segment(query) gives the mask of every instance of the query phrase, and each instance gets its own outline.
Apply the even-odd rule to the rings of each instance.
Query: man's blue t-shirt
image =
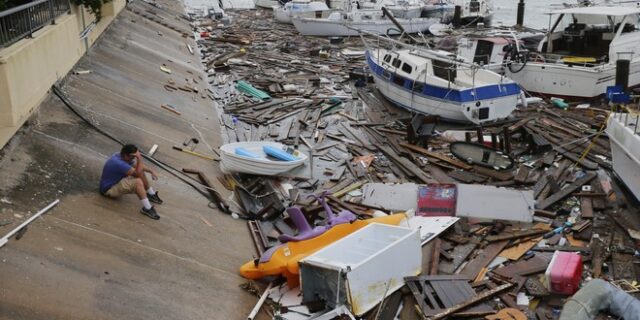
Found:
[[[121,180],[126,177],[128,171],[132,168],[133,162],[129,163],[122,159],[120,153],[116,153],[107,160],[104,166],[100,183],[100,192],[103,193],[107,192],[110,188],[116,184]]]

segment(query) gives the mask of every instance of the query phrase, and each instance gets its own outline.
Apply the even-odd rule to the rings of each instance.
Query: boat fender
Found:
[[[263,151],[268,155],[276,158],[283,161],[294,161],[298,159],[294,156],[284,151],[279,149],[272,146],[263,146]]]
[[[257,159],[260,158],[258,155],[244,148],[240,147],[236,148],[235,149],[235,154],[246,157],[253,158]]]
[[[520,93],[519,97],[520,103],[519,103],[523,108],[527,108],[528,104],[528,101],[524,92],[525,91],[520,91]]]
[[[563,99],[557,98],[553,98],[553,96],[550,100],[554,106],[559,108],[562,109],[567,110],[569,106]]]

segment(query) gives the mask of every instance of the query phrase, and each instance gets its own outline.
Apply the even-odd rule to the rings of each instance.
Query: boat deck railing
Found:
[[[632,130],[634,134],[634,135],[638,135],[640,131],[638,127],[640,124],[640,113],[632,113],[626,112],[628,113],[614,113],[612,116],[622,125]]]

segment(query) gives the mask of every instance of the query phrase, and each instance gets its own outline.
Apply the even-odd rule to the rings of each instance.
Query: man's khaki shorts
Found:
[[[136,187],[136,178],[131,176],[127,176],[121,180],[107,191],[105,193],[106,196],[113,197],[118,197],[125,194],[130,194],[135,193]]]

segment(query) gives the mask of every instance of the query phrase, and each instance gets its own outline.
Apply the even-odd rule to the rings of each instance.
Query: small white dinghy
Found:
[[[291,170],[304,164],[308,159],[307,155],[297,150],[292,155],[285,151],[288,147],[281,143],[266,141],[252,141],[250,142],[241,142],[226,144],[220,147],[221,151],[221,158],[220,167],[223,172],[237,172],[261,175],[277,175]]]

